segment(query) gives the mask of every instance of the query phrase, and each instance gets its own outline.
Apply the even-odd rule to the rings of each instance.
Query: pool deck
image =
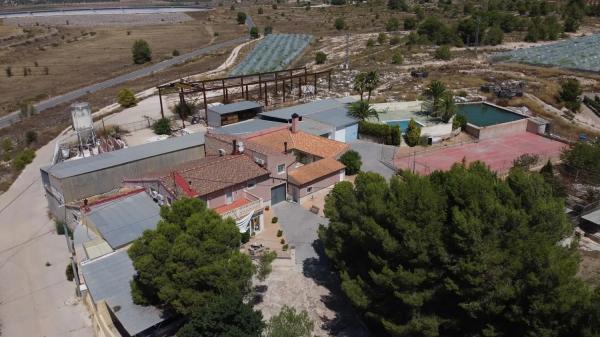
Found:
[[[372,104],[372,107],[379,112],[379,121],[382,122],[390,121],[409,120],[413,118],[421,124],[425,126],[432,124],[439,124],[439,121],[431,119],[428,115],[421,111],[421,107],[422,101],[409,101],[407,102],[400,102],[382,103]]]
[[[506,173],[512,166],[513,160],[524,154],[536,154],[540,156],[542,163],[549,159],[558,161],[561,151],[569,145],[528,132],[504,137],[492,138],[475,142],[433,149],[421,148],[421,153],[417,152],[416,156],[408,155],[396,156],[393,163],[397,168],[405,170],[413,170],[420,174],[429,174],[437,170],[445,171],[451,168],[453,164],[460,162],[464,159],[468,163],[476,161],[481,161],[485,163],[494,171],[500,174]]]

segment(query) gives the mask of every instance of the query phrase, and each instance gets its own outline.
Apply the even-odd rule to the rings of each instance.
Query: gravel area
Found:
[[[158,24],[174,24],[194,20],[185,13],[157,13],[155,14],[106,14],[84,15],[53,16],[39,17],[34,16],[30,17],[8,18],[3,20],[5,25],[13,25],[32,26],[37,24],[41,25],[60,26],[76,26],[81,27],[88,26],[140,26]]]

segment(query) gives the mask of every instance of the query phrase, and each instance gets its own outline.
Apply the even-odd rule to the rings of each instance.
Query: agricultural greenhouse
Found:
[[[600,34],[571,39],[551,44],[535,47],[499,53],[492,56],[492,60],[497,62],[506,61],[517,62],[536,65],[556,66],[557,67],[577,70],[592,71],[596,72],[600,71]]]
[[[270,34],[260,41],[255,47],[232,71],[230,75],[234,76],[239,75],[253,74],[254,73],[281,70],[285,68],[305,49],[312,38],[312,35],[300,34]]]

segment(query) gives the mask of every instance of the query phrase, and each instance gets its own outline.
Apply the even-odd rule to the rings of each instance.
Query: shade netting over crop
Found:
[[[312,38],[312,35],[300,34],[270,34],[260,41],[255,47],[232,71],[229,75],[242,75],[279,70],[285,69],[306,47]]]
[[[577,70],[592,71],[596,72],[600,71],[600,35],[591,35],[583,37],[566,40],[551,44],[535,47],[515,50],[506,52],[498,53],[492,56],[492,61],[508,61],[539,65],[553,66]]]

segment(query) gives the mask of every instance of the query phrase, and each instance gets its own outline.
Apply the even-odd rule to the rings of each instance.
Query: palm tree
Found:
[[[441,118],[444,123],[446,123],[456,114],[457,110],[456,104],[455,103],[453,94],[449,91],[445,91],[442,95],[438,100],[437,106],[434,106],[435,115]]]
[[[368,119],[372,117],[379,119],[378,117],[378,113],[375,109],[370,106],[368,102],[361,100],[350,104],[348,114],[352,117],[362,120]]]
[[[360,94],[360,99],[362,102],[363,98],[363,94],[366,88],[366,73],[359,73],[354,79],[353,86],[353,90],[359,92]]]
[[[369,71],[365,76],[365,88],[368,93],[368,101],[370,101],[372,91],[376,89],[378,86],[380,81],[378,72],[376,71]]]
[[[432,99],[434,110],[438,103],[439,99],[443,96],[447,89],[444,83],[438,80],[433,80],[425,89],[423,93]]]

